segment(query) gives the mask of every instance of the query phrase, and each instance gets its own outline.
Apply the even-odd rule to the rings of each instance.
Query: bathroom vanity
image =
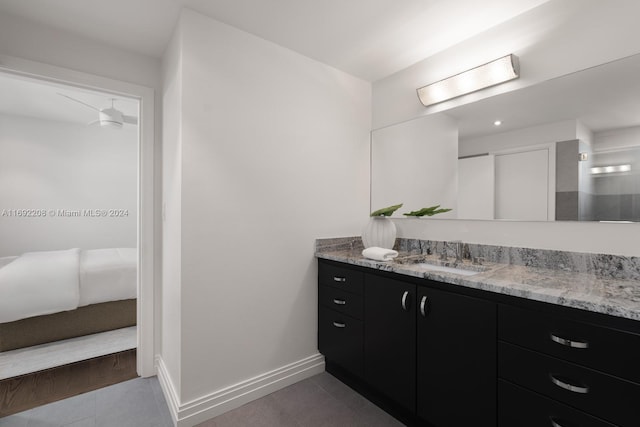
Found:
[[[553,427],[640,426],[640,287],[637,280],[617,277],[615,272],[576,272],[564,261],[558,270],[531,266],[536,255],[528,254],[521,263],[511,255],[511,263],[498,263],[495,258],[479,266],[468,260],[448,261],[458,268],[473,270],[472,274],[465,275],[429,269],[429,265],[443,265],[441,258],[432,253],[416,253],[407,247],[401,248],[401,256],[395,262],[377,262],[362,258],[358,247],[328,247],[317,249],[319,302],[318,347],[326,359],[327,370],[406,423],[439,427],[452,426],[548,426]],[[570,255],[579,264],[598,268],[598,261],[587,262]],[[635,263],[635,259],[621,259],[621,263]]]

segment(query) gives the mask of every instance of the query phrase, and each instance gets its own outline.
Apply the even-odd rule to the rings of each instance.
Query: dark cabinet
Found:
[[[417,353],[417,415],[435,426],[496,426],[496,304],[489,301],[434,289],[420,288],[418,292]]]
[[[383,407],[409,424],[426,425],[433,427],[535,427],[639,427],[640,420],[640,324],[632,320],[477,290],[472,290],[429,280],[319,260],[319,349],[325,355],[328,371],[340,376],[338,368],[347,374],[340,377]]]
[[[496,426],[496,304],[490,301],[432,288],[435,282],[398,280],[386,274],[363,272],[359,269],[321,261],[319,272],[319,347],[330,365],[336,365],[361,379],[368,389],[383,397],[405,417],[409,414],[417,422],[419,418],[436,427]]]
[[[327,286],[321,286],[319,290],[319,304],[335,311],[346,314],[354,318],[359,319],[363,319],[363,299],[361,295],[354,294],[331,287]]]
[[[319,284],[335,288],[357,295],[362,295],[363,289],[364,274],[360,271],[354,270],[352,268],[334,265],[335,264],[320,263],[319,266],[318,276]]]
[[[501,340],[550,355],[568,361],[640,383],[640,364],[637,359],[640,352],[640,335],[629,332],[568,319],[561,316],[545,314],[507,305],[500,305],[499,314],[499,335]],[[616,360],[611,360],[614,354]]]
[[[507,398],[502,390],[517,387],[528,390],[528,396],[545,396],[534,399],[519,400],[518,405],[524,412],[535,412],[538,416],[556,420],[554,425],[569,426],[610,425],[636,427],[640,425],[640,391],[638,362],[640,355],[640,335],[634,332],[598,324],[594,324],[592,320],[581,321],[507,305],[499,305],[498,373],[501,383],[499,406],[500,426],[510,426],[514,415],[512,396]],[[545,405],[534,407],[535,401],[546,401]],[[570,412],[566,407],[574,408]]]
[[[640,385],[562,360],[506,343],[499,342],[500,359],[499,377],[519,385],[580,410],[622,426],[638,426],[640,421],[640,411],[638,405],[640,394]]]
[[[413,412],[415,407],[416,332],[415,308],[416,285],[369,274],[365,274],[364,304],[365,308],[364,325],[365,379],[372,387],[409,411]]]
[[[571,427],[615,427],[615,425],[584,413],[570,406],[548,398],[503,380],[498,380],[499,418],[499,427]]]
[[[363,368],[363,322],[342,313],[337,312],[322,306],[319,308],[318,329],[318,344],[320,351],[324,354],[326,358],[339,365],[356,375],[361,376]]]
[[[364,273],[348,268],[324,263],[320,263],[318,274],[318,298],[319,302],[318,315],[318,348],[325,358],[357,376],[363,376],[363,351],[364,329],[362,317],[363,313],[363,300],[362,296]]]

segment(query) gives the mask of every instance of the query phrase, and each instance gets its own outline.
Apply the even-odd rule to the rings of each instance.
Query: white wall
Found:
[[[66,249],[76,247],[87,249],[111,247],[137,247],[137,133],[135,128],[117,130],[17,116],[0,115],[0,236],[0,257],[20,254],[29,251]],[[129,213],[127,217],[62,217],[49,211],[68,210],[99,209],[124,209]],[[47,216],[27,218],[12,216],[4,209],[45,209]]]
[[[180,363],[177,391],[179,402],[187,407],[230,386],[317,354],[317,276],[313,241],[320,236],[358,235],[369,213],[369,176],[370,84],[274,44],[185,9],[178,30],[181,53],[168,52],[166,70],[181,61],[181,71],[166,73],[179,79],[181,98],[178,137],[181,160],[181,196],[168,203],[165,231],[171,229],[171,211],[181,204],[181,283],[164,281],[166,286],[180,286]]]
[[[150,87],[159,88],[161,80],[160,65],[160,59],[150,57],[116,48],[97,41],[79,37],[73,33],[53,28],[2,12],[0,16],[0,53],[40,62]]]
[[[640,11],[640,3],[634,0],[618,0],[614,3],[595,0],[552,0],[522,15],[373,84],[373,128],[377,128],[467,103],[490,96],[523,87],[640,52],[640,48],[632,41],[640,38],[640,29],[636,19]],[[640,256],[640,248],[635,237],[640,229],[640,224],[617,224],[548,222],[464,221],[434,219],[429,221],[396,220],[399,236],[439,240],[460,239],[471,242],[503,245],[631,255]],[[418,101],[415,92],[416,88],[499,57],[512,52],[520,57],[521,71],[520,79],[425,109]]]
[[[171,381],[179,391],[180,388],[181,322],[181,226],[182,148],[181,132],[182,120],[182,30],[178,26],[164,56],[163,67],[163,94],[162,99],[164,116],[163,121],[163,164],[162,168],[163,178],[163,216],[162,303],[162,330],[161,355]]]

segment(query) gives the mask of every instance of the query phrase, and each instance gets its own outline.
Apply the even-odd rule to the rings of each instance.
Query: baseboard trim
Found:
[[[175,388],[163,359],[160,355],[156,355],[155,362],[158,380],[166,400],[174,425],[177,425],[179,409],[179,396]]]
[[[158,375],[159,381],[164,392],[176,427],[191,427],[264,396],[324,371],[325,367],[324,357],[317,353],[308,357],[225,388],[190,401],[180,404],[178,396],[161,357],[157,357]]]

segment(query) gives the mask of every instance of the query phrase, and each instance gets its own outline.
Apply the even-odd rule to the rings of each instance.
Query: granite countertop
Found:
[[[317,248],[315,257],[414,277],[425,278],[456,285],[545,302],[636,320],[640,320],[640,284],[638,280],[609,277],[600,277],[596,274],[502,263],[485,262],[479,267],[466,260],[458,265],[466,269],[485,269],[474,275],[466,276],[453,273],[429,271],[416,264],[425,261],[431,264],[443,264],[435,255],[416,254],[400,251],[400,255],[394,261],[380,262],[364,258],[361,254],[361,248]]]

